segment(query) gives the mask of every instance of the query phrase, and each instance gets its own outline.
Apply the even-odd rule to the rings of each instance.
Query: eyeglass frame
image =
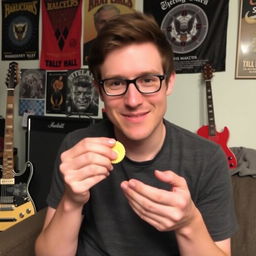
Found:
[[[105,81],[113,79],[115,79],[116,78],[110,78],[99,80],[99,84],[103,89],[104,93],[108,96],[120,96],[125,95],[128,90],[129,86],[131,83],[135,85],[136,89],[142,94],[144,95],[148,95],[153,94],[161,90],[162,85],[162,81],[166,78],[166,75],[165,74],[161,75],[155,74],[147,74],[159,78],[160,82],[159,88],[155,91],[151,92],[141,92],[136,82],[138,79],[148,75],[142,75],[130,80],[131,79],[117,78],[116,79],[119,79],[125,82],[126,82],[126,88],[124,92],[120,94],[114,94],[116,95],[110,94],[108,94],[105,89],[104,85]]]

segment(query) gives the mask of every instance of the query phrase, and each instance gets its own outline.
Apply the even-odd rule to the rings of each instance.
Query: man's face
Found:
[[[112,9],[113,10],[109,9],[111,10],[103,10],[98,13],[95,21],[95,26],[97,33],[103,28],[109,19],[118,14],[117,13],[116,11]]]
[[[163,117],[166,111],[167,103],[167,96],[171,93],[174,80],[174,75],[172,75],[167,85],[166,80],[163,80],[161,90],[155,93],[147,95],[143,95],[136,89],[135,85],[131,83],[128,90],[125,95],[119,96],[108,96],[101,90],[101,96],[105,106],[106,113],[115,126],[116,136],[132,140],[144,140],[150,137],[156,137],[163,132]],[[121,77],[127,79],[133,79],[144,74],[156,74],[163,75],[162,59],[156,47],[151,43],[142,43],[140,44],[132,44],[113,51],[107,55],[107,56],[101,67],[101,71],[102,79]]]
[[[71,95],[73,104],[75,105],[78,111],[85,111],[88,107],[90,104],[92,100],[92,89],[90,86],[86,87],[82,86],[73,86],[72,89],[72,93]]]

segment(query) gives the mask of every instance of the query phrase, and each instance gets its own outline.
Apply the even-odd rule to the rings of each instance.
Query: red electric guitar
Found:
[[[227,146],[227,142],[229,138],[229,129],[225,126],[222,132],[220,132],[216,131],[215,119],[214,114],[213,101],[211,84],[211,80],[213,76],[213,70],[210,64],[205,64],[203,67],[203,76],[205,81],[206,87],[207,110],[208,114],[208,125],[205,125],[198,129],[197,134],[210,140],[213,141],[221,146],[225,153],[227,157],[228,163],[229,168],[232,169],[237,167],[237,162],[236,158],[234,154]]]

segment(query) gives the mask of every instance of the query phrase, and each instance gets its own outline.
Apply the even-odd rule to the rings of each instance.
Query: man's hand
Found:
[[[86,138],[77,143],[75,146],[61,154],[61,159],[60,170],[63,176],[66,188],[65,193],[65,198],[71,202],[75,204],[82,205],[88,201],[90,196],[89,189],[107,177],[113,168],[111,161],[117,157],[115,152],[111,149],[115,144],[116,141],[114,139],[106,138],[100,137],[102,138]]]
[[[155,176],[161,181],[170,184],[170,189],[169,191],[156,188],[145,184],[138,180],[132,179],[121,183],[121,187],[130,204],[133,209],[142,219],[150,224],[160,231],[168,231],[181,229],[189,224],[196,215],[196,209],[190,195],[190,193],[185,179],[170,171],[159,172],[161,171],[155,171]]]

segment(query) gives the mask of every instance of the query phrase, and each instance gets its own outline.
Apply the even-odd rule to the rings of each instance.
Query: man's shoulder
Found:
[[[189,146],[190,145],[194,148],[200,148],[203,150],[210,148],[210,149],[215,150],[219,147],[217,144],[209,140],[198,135],[198,134],[184,128],[165,120],[166,129],[167,131],[167,135],[171,140],[180,142],[181,143],[185,146]]]

